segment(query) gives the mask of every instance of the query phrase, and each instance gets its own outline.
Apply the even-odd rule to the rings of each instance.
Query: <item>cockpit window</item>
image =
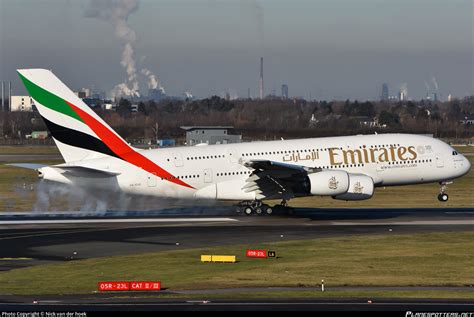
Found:
[[[457,151],[453,151],[452,154],[453,156],[458,155],[458,152]]]

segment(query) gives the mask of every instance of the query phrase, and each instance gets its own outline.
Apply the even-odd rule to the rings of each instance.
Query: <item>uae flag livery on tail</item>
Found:
[[[110,156],[115,157],[145,170],[150,173],[174,183],[188,188],[192,187],[174,176],[138,152],[133,148],[113,130],[91,109],[49,70],[41,69],[28,69],[26,70],[18,70],[19,75],[30,95],[35,101],[36,107],[43,118],[54,139],[57,146],[66,162],[71,162]]]

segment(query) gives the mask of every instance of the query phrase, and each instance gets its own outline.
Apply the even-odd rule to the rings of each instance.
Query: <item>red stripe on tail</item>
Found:
[[[194,188],[166,171],[144,156],[137,152],[114,133],[90,115],[71,103],[66,101],[68,104],[94,132],[117,156],[133,165],[141,168],[161,178],[182,186],[194,189]]]

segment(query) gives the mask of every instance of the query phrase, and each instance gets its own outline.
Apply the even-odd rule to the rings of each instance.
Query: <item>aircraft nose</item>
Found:
[[[471,164],[469,160],[469,159],[464,156],[463,157],[465,161],[465,165],[464,163],[465,169],[465,173],[468,173],[469,172],[471,168]]]

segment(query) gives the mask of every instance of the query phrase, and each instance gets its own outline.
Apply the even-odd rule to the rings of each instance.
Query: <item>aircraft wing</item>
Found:
[[[307,174],[319,171],[320,169],[309,168],[304,166],[288,164],[267,160],[251,160],[243,163],[244,166],[254,169],[254,171],[246,181],[248,183],[242,188],[246,192],[256,191],[260,195],[266,198],[279,198],[281,197],[286,200],[294,197],[294,187],[303,184],[306,180]]]

